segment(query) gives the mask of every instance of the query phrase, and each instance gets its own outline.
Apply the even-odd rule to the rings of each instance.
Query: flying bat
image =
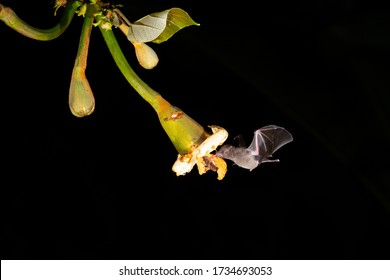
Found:
[[[264,162],[279,162],[279,159],[269,159],[272,157],[273,153],[286,144],[294,140],[292,136],[285,128],[274,125],[267,125],[255,131],[253,139],[249,147],[246,148],[241,145],[237,147],[231,145],[225,144],[214,154],[219,157],[233,161],[237,165],[243,168],[249,169],[251,171]]]

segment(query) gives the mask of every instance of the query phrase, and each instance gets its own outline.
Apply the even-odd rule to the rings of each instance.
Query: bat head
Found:
[[[231,158],[232,155],[234,151],[235,147],[231,145],[224,145],[214,154],[219,157],[228,159]]]

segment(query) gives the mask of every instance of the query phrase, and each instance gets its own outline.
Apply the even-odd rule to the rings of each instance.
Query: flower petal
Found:
[[[205,139],[202,143],[191,152],[184,155],[179,155],[177,159],[172,168],[172,169],[176,174],[177,176],[184,175],[192,170],[195,164],[197,164],[199,173],[201,175],[205,173],[209,170],[217,171],[219,180],[223,179],[226,173],[227,169],[226,162],[222,159],[211,154],[211,152],[215,151],[217,147],[223,144],[226,140],[228,136],[228,132],[221,127],[217,126],[210,126],[214,134]]]

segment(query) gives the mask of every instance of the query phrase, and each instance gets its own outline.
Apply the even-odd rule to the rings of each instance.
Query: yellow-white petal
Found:
[[[196,164],[195,157],[192,156],[192,154],[180,155],[179,153],[178,157],[173,166],[172,169],[176,174],[178,176],[184,175],[192,170],[195,164]]]
[[[196,163],[200,169],[200,175],[207,171],[204,165],[203,157],[208,156],[219,146],[223,144],[226,140],[228,136],[228,132],[224,128],[217,126],[210,126],[212,130],[213,134],[204,141],[190,153],[183,155],[178,155],[178,157],[172,168],[172,169],[176,174],[177,176],[184,175],[192,170]],[[222,179],[226,171],[226,167],[222,177]]]

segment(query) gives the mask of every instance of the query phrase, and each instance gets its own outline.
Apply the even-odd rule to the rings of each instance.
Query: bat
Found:
[[[293,140],[292,135],[285,128],[274,125],[267,125],[255,131],[253,139],[250,145],[246,148],[241,145],[237,147],[231,145],[225,144],[214,154],[219,157],[233,161],[237,165],[243,168],[249,169],[251,171],[264,162],[279,162],[279,159],[270,159],[274,153],[280,148]]]

